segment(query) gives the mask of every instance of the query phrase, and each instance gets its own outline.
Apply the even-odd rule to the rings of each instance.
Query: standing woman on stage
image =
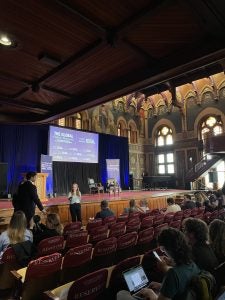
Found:
[[[79,190],[79,187],[77,183],[73,183],[71,192],[69,193],[68,198],[68,199],[70,203],[70,209],[71,217],[73,222],[80,221],[81,223],[81,203],[80,205],[81,199],[81,194]]]

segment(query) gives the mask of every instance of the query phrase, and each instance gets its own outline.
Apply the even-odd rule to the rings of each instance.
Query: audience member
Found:
[[[191,195],[187,194],[185,194],[184,197],[184,202],[182,206],[182,208],[183,210],[188,209],[192,209],[196,207],[196,206],[195,202],[191,200]]]
[[[208,243],[208,229],[207,224],[203,221],[199,219],[192,218],[188,218],[184,220],[183,225],[185,235],[192,249],[192,251],[193,259],[200,269],[203,269],[207,271],[211,272],[215,269],[214,268],[218,266],[218,261],[212,249]]]
[[[146,199],[141,199],[140,202],[140,208],[145,212],[149,211],[148,202]]]
[[[3,232],[0,236],[0,257],[5,249],[10,245],[12,245],[26,241],[30,241],[33,242],[33,236],[31,231],[27,229],[27,221],[25,215],[22,211],[16,211],[12,216],[9,224],[7,230]]]
[[[211,212],[215,210],[217,206],[217,200],[215,194],[211,191],[207,191],[207,194],[206,192],[207,197],[203,203],[203,204],[205,207],[205,211],[207,212]]]
[[[132,198],[129,202],[129,206],[128,208],[124,208],[124,213],[128,213],[139,212],[145,212],[141,207],[137,205],[135,200],[133,199]]]
[[[51,213],[47,215],[46,221],[46,225],[40,223],[40,218],[37,214],[33,217],[34,221],[33,233],[34,239],[34,244],[37,245],[38,245],[41,240],[51,237],[61,235],[63,234],[63,225],[61,224],[59,215],[55,213]]]
[[[77,183],[73,183],[71,191],[68,195],[68,199],[70,203],[70,209],[71,217],[73,222],[80,221],[81,223],[81,192],[79,191],[79,187]]]
[[[165,252],[168,257],[174,261],[173,267],[170,267],[164,276],[162,283],[151,282],[149,288],[142,289],[141,292],[145,300],[146,299],[154,300],[165,299],[186,299],[186,295],[188,291],[189,285],[193,276],[198,274],[200,270],[192,260],[191,257],[191,252],[189,247],[182,232],[172,228],[168,228],[161,232],[158,238],[158,243],[160,247],[161,251]],[[117,300],[124,300],[135,299],[126,291],[120,291],[117,295]],[[159,290],[159,294],[156,294],[153,290]],[[163,260],[160,264],[167,264]]]
[[[200,207],[203,206],[204,201],[208,198],[207,197],[203,192],[197,191],[194,193],[195,199],[195,201],[196,207]]]
[[[172,198],[167,198],[167,202],[168,206],[166,212],[165,210],[165,214],[170,213],[174,213],[178,211],[181,211],[181,207],[177,204],[175,204],[175,202],[173,198],[171,197]]]
[[[224,207],[225,206],[224,197],[223,193],[221,189],[219,189],[215,192],[217,203],[217,208],[220,209]]]
[[[31,219],[32,219],[35,213],[35,209],[36,205],[38,206],[39,210],[43,212],[43,213],[47,213],[46,212],[38,196],[37,191],[37,187],[33,184],[36,180],[37,174],[36,172],[28,172],[26,175],[26,180],[19,184],[17,195],[14,201],[14,207],[16,211],[19,210],[23,211],[26,217],[28,226],[29,227]]]
[[[102,200],[100,205],[101,209],[101,211],[97,212],[95,218],[95,219],[99,218],[103,219],[110,216],[114,216],[114,213],[109,209],[108,205],[108,201],[106,200]]]
[[[225,262],[225,222],[221,220],[217,219],[216,219],[212,221],[209,226],[209,231],[210,243],[213,250],[219,262],[220,263],[221,263]]]

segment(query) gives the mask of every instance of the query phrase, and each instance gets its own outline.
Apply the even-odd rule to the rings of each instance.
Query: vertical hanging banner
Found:
[[[120,185],[120,159],[106,159],[107,171],[107,179],[109,179],[111,178],[116,180],[119,185]]]
[[[47,173],[48,175],[46,181],[46,192],[48,196],[49,197],[53,197],[53,181],[52,164],[52,156],[41,154],[41,173]]]

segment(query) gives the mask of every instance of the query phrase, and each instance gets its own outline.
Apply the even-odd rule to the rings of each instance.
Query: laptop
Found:
[[[149,282],[150,283],[146,275],[142,266],[140,265],[139,265],[123,272],[123,276],[125,280],[129,290],[132,296],[137,299],[142,299],[145,298],[141,295],[140,290],[149,286]]]

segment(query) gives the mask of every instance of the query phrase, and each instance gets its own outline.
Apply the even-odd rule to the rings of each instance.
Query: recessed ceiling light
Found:
[[[0,44],[4,45],[5,46],[11,46],[13,42],[12,41],[7,35],[0,35]]]

